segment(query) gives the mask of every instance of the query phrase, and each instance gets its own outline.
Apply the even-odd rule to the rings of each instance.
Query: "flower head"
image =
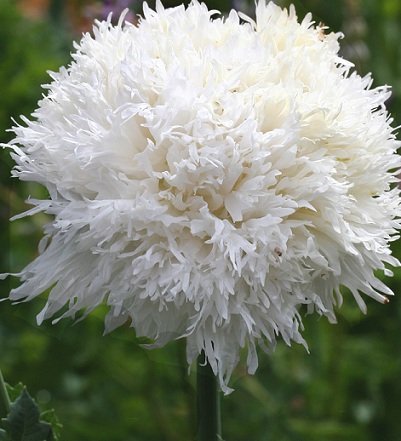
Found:
[[[372,79],[352,72],[352,64],[339,57],[339,35],[314,26],[309,14],[299,24],[294,9],[284,10],[270,2],[256,5],[256,21],[232,11],[226,19],[195,1],[191,5],[153,11],[144,3],[144,17],[137,26],[127,23],[96,22],[93,35],[85,34],[76,48],[71,65],[56,72],[32,118],[13,128],[16,136],[10,144],[16,164],[13,174],[23,180],[41,182],[49,191],[49,200],[30,200],[34,208],[25,214],[43,211],[54,217],[46,227],[38,258],[18,274],[23,283],[10,293],[11,300],[32,299],[51,287],[46,305],[37,317],[39,323],[63,309],[61,317],[74,316],[82,309],[87,313],[104,302],[111,308],[106,318],[107,332],[129,321],[139,335],[151,337],[157,345],[185,336],[189,364],[203,349],[224,390],[239,357],[240,347],[248,347],[248,369],[252,374],[257,368],[256,344],[267,350],[273,348],[278,337],[304,344],[300,313],[315,311],[335,322],[334,308],[342,303],[341,286],[348,288],[363,311],[367,309],[361,292],[383,303],[392,292],[373,273],[378,269],[390,274],[385,264],[398,265],[388,246],[400,227],[400,200],[395,177],[400,165],[395,137],[384,103],[390,94],[387,87],[371,88]]]

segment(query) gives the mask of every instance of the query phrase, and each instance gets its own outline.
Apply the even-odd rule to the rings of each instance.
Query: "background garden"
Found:
[[[338,315],[338,324],[334,326],[314,315],[304,318],[305,336],[310,348],[310,355],[300,346],[288,347],[281,342],[272,356],[262,355],[256,376],[246,376],[244,363],[236,370],[231,382],[236,392],[223,399],[223,432],[225,441],[401,441],[401,435],[401,287],[401,269],[389,283],[397,295],[387,306],[368,299],[368,315],[363,315],[349,295]],[[187,375],[184,341],[179,341],[161,350],[148,351],[142,348],[132,329],[121,328],[103,337],[103,311],[99,309],[84,321],[74,324],[66,319],[53,327],[50,322],[38,327],[34,317],[40,310],[43,299],[13,307],[7,302],[0,303],[0,367],[9,384],[24,382],[43,408],[54,407],[63,425],[62,439],[74,441],[186,441],[194,439],[195,417],[195,395],[194,373]],[[132,9],[131,20],[141,11],[141,1],[40,0],[30,1],[0,0],[0,142],[8,142],[12,135],[6,131],[21,114],[28,115],[34,110],[42,93],[40,84],[50,81],[46,72],[69,62],[72,41],[90,29],[93,18],[104,18],[113,8],[118,14],[126,5]],[[388,106],[394,118],[394,127],[401,124],[401,2],[397,0],[293,0],[300,18],[310,10],[316,22],[324,22],[331,30],[344,32],[342,55],[355,63],[360,74],[372,72],[376,85],[391,84],[394,90]],[[44,214],[8,224],[9,217],[26,209],[24,201],[28,195],[40,194],[43,190],[31,184],[23,184],[10,178],[11,162],[8,151],[1,151],[0,168],[0,272],[20,270],[34,258],[46,218]],[[252,14],[253,2],[216,0],[206,2],[209,7],[227,11],[233,7]],[[8,280],[1,283],[0,297],[6,297],[16,280]],[[394,253],[401,259],[401,242],[393,244]],[[170,6],[181,3],[170,1],[163,4]],[[283,6],[288,6],[288,1],[276,1]]]

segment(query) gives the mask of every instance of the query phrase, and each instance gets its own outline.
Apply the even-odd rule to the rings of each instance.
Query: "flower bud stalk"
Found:
[[[197,363],[197,410],[198,424],[197,441],[222,441],[221,432],[220,396],[219,398],[218,381],[209,363],[206,359],[204,352],[202,352],[198,358]]]

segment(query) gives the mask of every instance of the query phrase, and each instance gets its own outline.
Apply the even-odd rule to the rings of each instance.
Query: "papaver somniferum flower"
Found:
[[[155,12],[144,4],[144,18],[136,25],[125,23],[123,15],[116,27],[109,20],[95,24],[93,35],[85,34],[76,48],[71,65],[51,74],[52,80],[32,119],[14,127],[15,138],[9,145],[17,164],[13,174],[23,180],[38,182],[48,188],[49,200],[31,200],[29,215],[42,211],[54,216],[39,247],[39,256],[17,275],[23,283],[9,294],[12,301],[29,300],[51,288],[45,308],[38,314],[39,323],[63,309],[62,317],[75,316],[81,309],[87,313],[104,302],[111,308],[105,320],[106,332],[129,321],[139,335],[154,339],[156,347],[179,337],[186,337],[188,364],[204,351],[224,390],[239,357],[240,347],[248,348],[247,368],[253,374],[257,367],[256,345],[272,350],[278,337],[306,345],[301,335],[301,313],[314,311],[335,322],[334,308],[342,303],[341,287],[346,287],[364,312],[366,308],[361,292],[385,304],[391,291],[374,275],[377,269],[391,275],[385,264],[398,265],[389,248],[400,226],[400,201],[396,175],[400,166],[394,130],[384,104],[390,93],[387,87],[372,88],[371,76],[360,77],[338,54],[340,33],[325,34],[323,27],[314,25],[309,14],[299,24],[293,8],[285,11],[272,3],[256,5],[256,21],[232,11],[226,19],[195,1],[190,6],[165,9],[159,3]]]

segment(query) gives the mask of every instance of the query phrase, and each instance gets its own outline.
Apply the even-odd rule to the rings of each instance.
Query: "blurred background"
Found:
[[[401,271],[389,283],[397,295],[386,307],[368,299],[368,315],[364,316],[350,297],[338,314],[339,323],[335,327],[314,315],[304,319],[310,355],[301,347],[289,348],[281,342],[272,356],[261,354],[259,368],[255,376],[246,376],[244,363],[240,365],[230,381],[236,392],[223,399],[223,432],[225,441],[401,441],[401,292]],[[37,327],[34,316],[41,310],[43,299],[13,307],[7,302],[0,303],[0,366],[7,381],[12,385],[22,380],[43,407],[54,407],[64,427],[62,439],[68,441],[186,441],[195,439],[195,405],[194,372],[187,374],[184,342],[176,342],[161,350],[145,351],[131,329],[121,328],[109,335],[102,337],[104,311],[99,310],[84,321],[76,324],[66,320],[55,326],[48,324]],[[134,22],[143,5],[137,0],[94,1],[86,0],[0,0],[0,142],[8,142],[12,135],[6,131],[21,114],[30,115],[42,93],[41,84],[49,81],[46,70],[57,70],[61,65],[69,63],[73,40],[79,40],[82,32],[90,31],[93,18],[104,19],[111,10],[118,15],[126,7],[131,8],[129,19]],[[324,22],[332,31],[343,31],[342,54],[354,62],[360,74],[373,73],[376,85],[391,84],[394,92],[388,104],[396,126],[401,124],[401,2],[397,0],[304,0],[294,2],[299,18],[312,11],[316,23]],[[20,270],[35,257],[45,218],[43,214],[8,224],[9,217],[26,209],[24,201],[28,195],[40,194],[42,189],[10,179],[11,160],[8,152],[0,151],[0,213],[1,229],[0,272]],[[234,7],[252,14],[253,2],[217,0],[206,2],[209,7],[226,11]],[[15,280],[1,282],[0,297],[6,297]],[[401,243],[395,243],[393,252],[401,258]],[[170,7],[180,2],[172,1],[163,3]],[[288,1],[276,1],[282,6],[288,6]]]

